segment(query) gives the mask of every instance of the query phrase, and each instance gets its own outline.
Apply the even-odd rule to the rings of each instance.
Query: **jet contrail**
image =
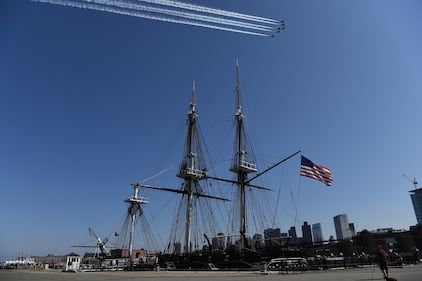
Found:
[[[272,24],[276,24],[281,23],[277,20],[250,15],[234,12],[218,9],[197,5],[185,3],[180,2],[171,0],[137,0],[139,1],[154,4],[164,5],[179,8],[191,10],[195,11],[230,17],[259,22],[267,23]]]
[[[271,31],[275,29],[269,26],[253,24],[251,23],[228,19],[219,17],[203,15],[202,14],[185,12],[174,10],[165,9],[142,5],[136,4],[131,4],[124,2],[113,0],[83,0],[86,1],[103,2],[107,2],[107,5],[112,5],[134,9],[138,9],[143,10],[147,9],[152,12],[160,13],[197,20],[211,22],[219,24],[236,26],[245,28],[261,30],[266,31]]]
[[[121,8],[135,10],[145,11],[147,12],[164,14],[177,17],[185,18],[197,21],[209,22],[222,25],[227,25],[234,26],[242,28],[259,30],[265,32],[270,32],[274,31],[274,27],[262,25],[253,24],[236,20],[233,20],[211,16],[204,15],[196,13],[185,12],[181,11],[147,6],[140,4],[131,3],[127,2],[112,0],[82,0],[82,1],[104,5],[120,7]]]
[[[171,165],[170,167],[163,169],[165,170],[160,171],[157,173],[147,178],[140,181],[138,182],[143,183],[145,183],[149,181],[166,172],[174,167],[176,165]]]
[[[201,27],[250,35],[268,37],[276,31],[280,32],[280,25],[278,22],[270,23],[264,23],[268,25],[253,24],[248,22],[230,19],[220,17],[225,13],[238,15],[236,18],[240,18],[239,15],[246,16],[247,15],[195,5],[173,1],[163,0],[137,0],[140,2],[164,6],[178,8],[174,9],[161,8],[139,4],[128,1],[104,0],[31,0],[31,1],[78,8],[107,12],[167,22]],[[208,13],[209,8],[215,15],[217,10],[219,17],[215,16],[204,15],[203,13]],[[177,9],[188,9],[181,7],[185,5],[192,11],[195,11],[196,13],[181,11]],[[203,12],[199,9],[205,9]]]
[[[128,11],[118,8],[106,7],[96,4],[82,3],[74,1],[68,0],[30,0],[34,2],[39,2],[79,8],[113,13],[118,14],[143,18],[167,22],[189,25],[208,28],[213,29],[245,34],[259,36],[264,36],[266,37],[270,35],[261,33],[253,32],[237,29],[228,28],[215,25],[212,25],[199,22],[184,20],[175,19],[152,15],[145,13],[138,12],[130,10]]]

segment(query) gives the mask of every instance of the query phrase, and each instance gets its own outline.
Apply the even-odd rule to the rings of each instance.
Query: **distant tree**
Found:
[[[353,243],[349,240],[342,240],[344,241],[340,241],[337,245],[337,249],[338,253],[342,253],[344,257],[352,256],[354,252],[354,250]]]
[[[413,241],[416,247],[420,252],[422,249],[422,225],[420,224],[419,224],[412,230]]]
[[[403,234],[398,235],[396,238],[398,250],[401,252],[410,252],[414,244],[411,238],[408,234],[403,233]]]
[[[354,238],[355,245],[356,249],[360,252],[364,252],[368,254],[373,253],[376,249],[376,242],[374,236],[367,230],[362,230],[359,235]]]

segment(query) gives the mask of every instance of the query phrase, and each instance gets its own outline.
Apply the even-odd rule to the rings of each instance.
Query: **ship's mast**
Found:
[[[133,196],[125,200],[124,201],[124,202],[129,203],[128,214],[131,218],[130,234],[129,247],[129,257],[131,257],[132,256],[134,237],[136,218],[137,215],[142,215],[143,210],[142,212],[141,204],[144,204],[149,203],[147,199],[138,196],[138,190],[140,185],[138,184],[132,184],[133,188],[134,188],[134,192]]]
[[[239,187],[240,223],[239,230],[241,239],[240,243],[243,248],[246,242],[246,191],[245,189],[249,173],[257,172],[255,161],[253,159],[252,154],[247,154],[252,151],[247,151],[249,145],[245,136],[245,130],[243,120],[245,116],[242,114],[241,99],[241,92],[239,74],[239,65],[237,61],[236,66],[236,85],[235,89],[236,101],[236,106],[235,119],[236,129],[233,161],[230,170],[236,174],[238,189]]]
[[[139,185],[146,188],[171,192],[178,193],[182,195],[181,201],[176,215],[173,227],[175,236],[170,239],[177,238],[176,236],[179,228],[183,227],[184,235],[182,239],[184,244],[182,249],[184,254],[189,254],[193,251],[194,230],[195,226],[193,225],[195,221],[204,220],[205,216],[211,219],[211,216],[203,214],[195,218],[198,205],[195,201],[204,198],[228,201],[228,199],[216,196],[206,194],[200,185],[200,181],[208,178],[205,160],[203,156],[202,146],[199,132],[198,115],[196,110],[195,95],[195,83],[193,84],[191,101],[189,106],[187,122],[187,132],[183,156],[178,171],[177,176],[183,180],[180,189],[175,189],[163,187],[148,185],[141,183]],[[180,215],[184,216],[184,223],[179,222],[179,211],[185,211],[185,213]],[[174,240],[174,252],[176,252],[176,243],[183,242]],[[210,224],[210,221],[203,222]],[[169,243],[169,248],[171,247]]]
[[[195,81],[192,88],[192,96],[190,106],[188,112],[188,127],[185,147],[184,156],[179,168],[178,177],[184,179],[184,189],[187,201],[186,216],[185,239],[185,245],[184,253],[190,253],[192,248],[192,224],[193,202],[195,193],[200,193],[201,189],[198,181],[206,177],[205,167],[199,167],[201,161],[198,157],[199,147],[196,147],[198,134],[196,106],[195,101]]]

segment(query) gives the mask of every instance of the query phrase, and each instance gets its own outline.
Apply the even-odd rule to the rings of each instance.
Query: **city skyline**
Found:
[[[350,223],[348,220],[347,214],[340,214],[332,217],[333,219],[333,225],[336,232],[329,234],[330,239],[324,239],[323,230],[321,223],[315,222],[309,225],[307,220],[303,221],[301,225],[302,235],[303,236],[299,236],[296,230],[296,226],[291,226],[287,229],[283,231],[283,230],[279,228],[275,229],[269,228],[264,231],[264,236],[267,232],[267,236],[274,238],[299,239],[300,242],[294,242],[297,243],[310,243],[327,241],[334,240],[349,240],[356,236],[360,232],[365,230],[369,232],[376,232],[381,230],[390,229],[397,231],[407,231],[417,225],[411,225],[407,228],[403,229],[395,229],[392,227],[376,227],[368,229],[360,229],[358,232],[355,228],[354,223]],[[332,239],[337,233],[337,229],[341,236],[336,239]],[[312,239],[312,241],[308,240],[310,236]],[[307,238],[303,239],[305,235]]]

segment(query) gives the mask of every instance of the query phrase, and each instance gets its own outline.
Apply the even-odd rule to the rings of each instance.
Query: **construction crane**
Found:
[[[76,245],[75,245],[71,247],[86,248],[95,248],[94,258],[95,257],[101,260],[111,255],[110,251],[106,246],[107,241],[108,243],[108,238],[101,239],[94,231],[93,229],[89,227],[89,233],[96,241],[96,245]]]
[[[109,250],[106,247],[106,243],[108,242],[108,238],[102,239],[90,228],[89,229],[89,233],[96,239],[97,245],[100,251],[102,256],[109,256],[110,254]]]
[[[404,174],[403,173],[403,177],[404,177],[408,180],[413,184],[415,189],[417,189],[417,186],[418,182],[417,182],[415,177],[414,176],[413,180],[408,177]]]

